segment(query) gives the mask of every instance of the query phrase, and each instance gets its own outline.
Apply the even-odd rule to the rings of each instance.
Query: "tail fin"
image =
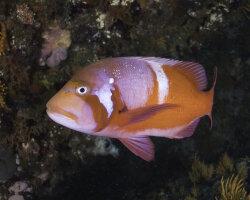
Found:
[[[209,96],[211,99],[211,106],[210,110],[207,114],[210,119],[210,128],[212,128],[212,110],[213,104],[214,90],[216,84],[217,76],[217,67],[215,67],[214,72],[214,79],[212,87],[208,92]]]

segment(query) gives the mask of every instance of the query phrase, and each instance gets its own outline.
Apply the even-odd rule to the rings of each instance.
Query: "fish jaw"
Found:
[[[66,111],[59,108],[51,108],[47,107],[47,111],[46,111],[50,119],[51,119],[55,122],[73,130],[78,131],[84,133],[91,134],[92,132],[91,126],[90,129],[83,127],[78,123],[78,117],[71,113]]]
[[[51,119],[57,123],[69,128],[73,129],[74,127],[75,129],[76,121],[77,117],[71,113],[66,111],[59,108],[50,108],[48,105],[46,111],[48,115],[50,118]]]
[[[47,104],[47,113],[50,118],[55,121],[54,119],[57,119],[57,115],[59,118],[59,116],[63,116],[69,119],[70,120],[75,121],[77,120],[77,116],[72,113],[62,109],[58,107],[49,107]]]

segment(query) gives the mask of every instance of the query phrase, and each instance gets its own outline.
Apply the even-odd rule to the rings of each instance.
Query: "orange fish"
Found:
[[[56,122],[62,125],[77,131],[93,135],[110,137],[119,139],[126,147],[136,155],[147,161],[153,160],[154,156],[154,146],[149,136],[155,136],[171,138],[181,138],[190,137],[194,132],[199,122],[200,118],[205,115],[209,116],[212,124],[211,112],[213,103],[214,89],[217,75],[216,71],[212,88],[208,92],[203,91],[207,86],[207,80],[204,68],[199,64],[192,62],[186,62],[162,58],[146,57],[119,57],[105,59],[92,64],[84,68],[69,81],[65,85],[47,104],[47,112],[50,118]]]

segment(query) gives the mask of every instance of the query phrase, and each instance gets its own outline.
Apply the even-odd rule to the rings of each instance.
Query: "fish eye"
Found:
[[[79,87],[76,89],[76,91],[77,93],[81,95],[85,94],[87,91],[87,87],[83,86]]]

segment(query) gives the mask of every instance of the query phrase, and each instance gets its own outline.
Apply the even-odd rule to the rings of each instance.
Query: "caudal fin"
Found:
[[[212,109],[213,105],[214,89],[216,84],[217,78],[217,67],[215,67],[214,72],[214,79],[212,87],[208,92],[209,96],[211,100],[211,106],[209,112],[207,114],[210,119],[210,128],[212,128]]]

